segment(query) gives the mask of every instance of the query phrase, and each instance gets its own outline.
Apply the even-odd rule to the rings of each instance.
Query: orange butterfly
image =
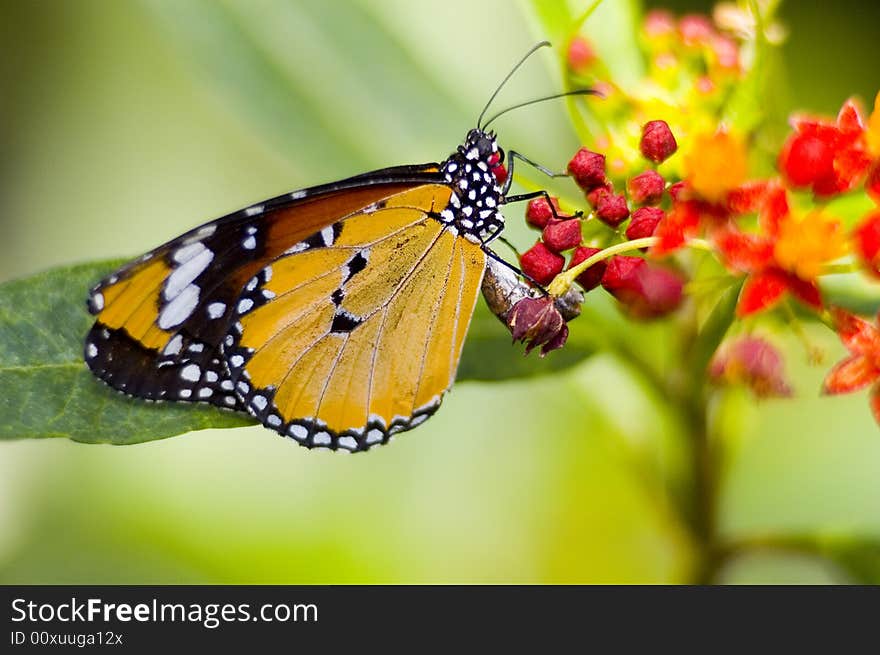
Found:
[[[462,145],[442,163],[393,167],[269,199],[193,229],[121,268],[93,288],[87,306],[97,318],[85,341],[85,362],[98,378],[126,394],[152,400],[199,401],[250,413],[266,426],[306,446],[363,451],[423,422],[436,410],[453,380],[489,257],[502,262],[487,246],[504,228],[501,205],[546,193],[507,196],[511,180],[503,167],[504,153],[487,127],[502,111],[480,127],[484,111]],[[517,63],[502,85],[532,52],[548,43],[539,44]]]

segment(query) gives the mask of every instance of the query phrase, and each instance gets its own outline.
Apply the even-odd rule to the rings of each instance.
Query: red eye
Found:
[[[489,157],[488,162],[489,166],[492,167],[499,163],[500,159],[500,154],[496,152]]]

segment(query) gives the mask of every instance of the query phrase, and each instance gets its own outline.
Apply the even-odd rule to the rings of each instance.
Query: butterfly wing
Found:
[[[437,181],[436,164],[380,170],[332,184],[280,196],[198,227],[119,269],[92,289],[87,307],[98,318],[85,341],[85,360],[92,371],[111,386],[130,395],[155,400],[161,399],[203,401],[243,410],[239,397],[233,391],[220,345],[227,332],[235,303],[248,280],[284,251],[299,244],[321,245],[329,226],[408,189]]]
[[[485,268],[485,254],[479,245],[455,234],[433,217],[447,206],[452,190],[444,184],[426,184],[401,192],[325,228],[322,239],[302,243],[276,259],[248,281],[235,306],[235,315],[222,347],[236,393],[252,414],[267,426],[306,445],[361,451],[388,440],[390,435],[416,426],[437,409],[442,397],[452,383]]]

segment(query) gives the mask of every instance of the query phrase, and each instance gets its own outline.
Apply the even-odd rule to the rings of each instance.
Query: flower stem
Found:
[[[558,297],[564,295],[569,289],[579,275],[592,266],[613,256],[626,252],[648,248],[658,245],[660,241],[659,237],[653,236],[627,241],[610,246],[596,253],[582,262],[555,277],[548,287],[549,294]],[[686,246],[714,253],[714,249],[710,243],[702,239],[691,239],[686,242]]]

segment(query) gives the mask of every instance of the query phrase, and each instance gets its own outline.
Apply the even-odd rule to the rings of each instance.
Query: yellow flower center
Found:
[[[774,256],[780,266],[804,280],[814,280],[821,272],[823,265],[846,254],[846,237],[842,224],[836,219],[816,210],[799,217],[792,214],[780,223],[779,232],[774,248]]]

